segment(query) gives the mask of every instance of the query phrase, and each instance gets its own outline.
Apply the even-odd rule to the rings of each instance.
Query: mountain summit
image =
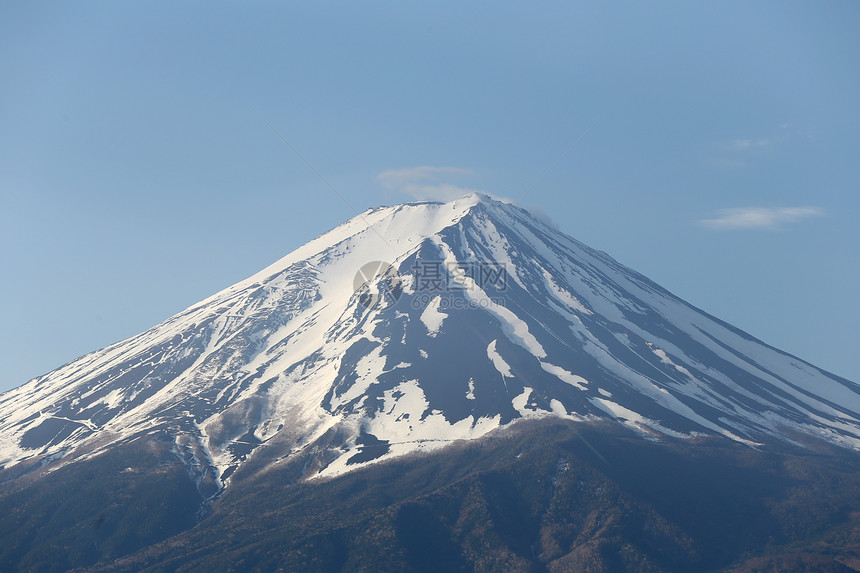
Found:
[[[301,479],[334,476],[372,462],[475,438],[524,418],[556,417],[579,421],[614,420],[659,441],[712,435],[754,446],[770,442],[822,440],[851,449],[860,449],[860,386],[771,347],[688,304],[603,253],[587,247],[515,205],[474,194],[449,203],[419,202],[368,210],[310,242],[255,275],[216,294],[139,335],[84,356],[0,396],[0,466],[62,467],[144,438],[166,441],[197,478],[198,486],[212,494],[229,485],[231,475],[245,465],[261,470],[304,456]]]

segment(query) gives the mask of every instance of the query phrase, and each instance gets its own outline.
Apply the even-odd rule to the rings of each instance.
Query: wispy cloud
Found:
[[[778,130],[774,130],[771,134],[755,137],[737,137],[732,139],[715,142],[715,149],[731,154],[731,159],[725,158],[724,164],[732,167],[741,165],[739,157],[745,157],[749,154],[771,150],[787,142],[791,139],[791,135],[788,124],[781,124]]]
[[[437,180],[441,177],[463,175],[473,175],[472,170],[454,167],[419,166],[410,168],[383,171],[376,178],[387,187],[396,187],[411,182],[423,180]]]
[[[383,171],[375,178],[387,189],[395,190],[409,195],[417,199],[427,199],[443,201],[450,201],[471,193],[482,193],[484,192],[450,183],[444,180],[462,176],[473,175],[473,172],[467,169],[453,167],[420,166],[411,168]]]
[[[732,230],[737,229],[767,229],[777,228],[788,224],[797,223],[810,218],[824,216],[824,211],[817,207],[784,207],[778,208],[746,207],[744,208],[732,208],[719,210],[715,218],[700,220],[699,223],[703,226],[716,229]]]
[[[727,143],[727,147],[735,151],[743,151],[760,148],[765,148],[771,146],[774,142],[773,138],[762,137],[764,138],[748,139],[735,139]]]

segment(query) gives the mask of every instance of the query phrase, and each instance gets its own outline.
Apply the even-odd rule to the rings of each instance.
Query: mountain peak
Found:
[[[614,420],[658,440],[713,435],[751,445],[804,438],[860,449],[860,387],[773,348],[683,302],[643,276],[576,241],[510,203],[475,192],[450,202],[420,202],[370,209],[304,245],[272,265],[137,336],[85,356],[0,396],[0,465],[38,459],[68,463],[159,431],[221,487],[251,460],[265,468],[312,447],[319,451],[303,477],[334,475],[366,463],[475,438],[522,419],[554,416],[576,421]]]

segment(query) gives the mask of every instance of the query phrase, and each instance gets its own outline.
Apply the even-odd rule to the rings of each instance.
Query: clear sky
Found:
[[[827,370],[860,382],[860,33],[860,2],[647,2],[578,4],[552,1],[463,3],[9,2],[0,4],[0,291],[4,306],[0,331],[0,390],[9,389],[78,356],[135,334],[252,273],[355,214],[259,119],[264,116],[356,209],[480,189],[544,211],[561,230],[645,274],[696,306]]]

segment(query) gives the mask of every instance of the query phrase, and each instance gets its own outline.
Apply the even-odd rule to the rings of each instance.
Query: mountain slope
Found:
[[[678,571],[693,572],[727,570],[770,571],[852,571],[845,563],[860,563],[860,517],[851,510],[860,504],[860,459],[825,451],[814,453],[790,446],[782,451],[759,451],[720,437],[655,444],[612,422],[582,423],[551,419],[526,421],[488,437],[461,443],[437,452],[403,456],[333,478],[290,485],[295,463],[234,482],[214,507],[212,515],[191,530],[117,561],[107,559],[89,571],[227,571],[231,570],[344,571]]]
[[[316,455],[304,465],[303,478],[334,476],[362,464],[478,437],[518,419],[553,416],[579,421],[613,419],[655,437],[718,435],[749,445],[776,440],[824,440],[853,449],[860,449],[860,387],[773,348],[683,302],[646,278],[570,238],[521,209],[480,195],[471,195],[450,203],[422,202],[370,210],[318,238],[259,273],[203,301],[135,337],[83,357],[0,396],[0,466],[46,467],[46,472],[148,436],[166,436],[206,497],[220,491],[238,468],[257,471],[283,464],[310,448]]]

